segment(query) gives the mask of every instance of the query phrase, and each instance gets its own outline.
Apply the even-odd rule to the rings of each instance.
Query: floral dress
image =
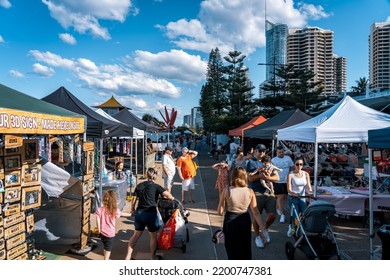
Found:
[[[223,191],[224,189],[229,187],[229,173],[227,168],[225,167],[219,167],[218,170],[218,176],[215,187],[217,189],[220,191]]]

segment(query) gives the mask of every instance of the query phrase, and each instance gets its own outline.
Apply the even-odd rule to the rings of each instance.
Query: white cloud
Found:
[[[164,27],[167,37],[171,39],[173,43],[182,48],[201,51],[209,53],[212,48],[218,47],[223,55],[234,48],[246,54],[251,54],[256,48],[265,46],[264,21],[264,1],[254,0],[234,0],[230,1],[212,0],[205,0],[201,2],[201,8],[197,19],[181,19],[175,22],[170,22]],[[293,1],[289,0],[272,0],[267,2],[267,20],[277,23],[285,23],[290,27],[301,27],[305,25],[309,19],[317,19],[328,16],[321,6],[307,5],[299,5],[298,9],[293,6]]]
[[[121,65],[96,65],[93,61],[84,58],[72,59],[63,58],[56,54],[49,52],[41,52],[37,50],[32,50],[28,53],[36,60],[46,64],[51,67],[56,67],[65,69],[73,73],[76,77],[90,88],[97,92],[102,91],[107,93],[112,92],[116,94],[124,96],[129,95],[149,95],[167,98],[177,98],[181,96],[181,89],[177,87],[167,80],[156,77],[147,73],[137,72],[127,66]]]
[[[60,35],[59,33],[59,38],[64,42],[71,45],[75,45],[77,43],[76,40],[71,34],[67,33],[61,33]]]
[[[25,75],[17,70],[13,69],[12,68],[9,72],[12,77],[19,78],[23,78],[24,76]]]
[[[132,6],[132,0],[118,0],[114,1],[110,0],[85,0],[81,1],[77,0],[42,0],[43,3],[47,5],[51,16],[60,23],[63,28],[67,29],[71,27],[77,32],[81,34],[91,34],[96,37],[106,40],[112,39],[111,38],[107,28],[101,26],[99,22],[100,19],[105,20],[112,20],[122,22],[124,22],[130,9]],[[138,10],[134,7],[135,11],[133,14],[137,14]]]
[[[0,0],[0,6],[4,8],[10,8],[12,6],[10,2],[7,0]]]
[[[168,52],[162,52],[154,54],[146,51],[137,50],[135,53],[134,64],[137,68],[142,71],[164,79],[172,79],[179,80],[186,83],[196,83],[204,79],[207,68],[207,62],[203,61],[199,55],[191,55],[181,50],[172,50]]]
[[[38,63],[36,63],[32,65],[33,69],[33,73],[34,73],[40,76],[46,77],[50,77],[54,75],[55,73],[54,69],[51,68]]]
[[[0,43],[4,43],[5,42],[2,36],[0,34]]]
[[[390,16],[386,18],[388,19],[385,20],[385,22],[390,22]]]

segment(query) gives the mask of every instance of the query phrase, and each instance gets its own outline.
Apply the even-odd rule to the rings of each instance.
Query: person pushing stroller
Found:
[[[294,160],[295,169],[287,176],[288,201],[291,212],[291,217],[289,226],[287,236],[290,237],[295,233],[295,219],[300,217],[295,217],[295,212],[299,215],[303,213],[306,208],[306,200],[304,197],[307,191],[309,195],[312,193],[312,189],[309,174],[301,169],[303,168],[304,162],[303,158],[299,157]],[[297,211],[293,211],[293,204],[296,210]]]

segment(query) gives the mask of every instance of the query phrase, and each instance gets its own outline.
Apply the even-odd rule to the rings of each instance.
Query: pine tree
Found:
[[[223,58],[229,63],[225,67],[226,81],[227,79],[226,96],[228,101],[227,108],[228,113],[225,120],[228,130],[237,127],[250,120],[254,115],[256,111],[256,106],[253,102],[253,95],[252,91],[254,88],[251,84],[247,74],[249,70],[244,64],[245,55],[236,50],[231,52]]]

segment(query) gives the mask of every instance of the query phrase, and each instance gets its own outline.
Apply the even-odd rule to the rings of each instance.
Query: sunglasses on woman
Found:
[[[299,166],[303,166],[303,163],[297,163],[294,165]]]

